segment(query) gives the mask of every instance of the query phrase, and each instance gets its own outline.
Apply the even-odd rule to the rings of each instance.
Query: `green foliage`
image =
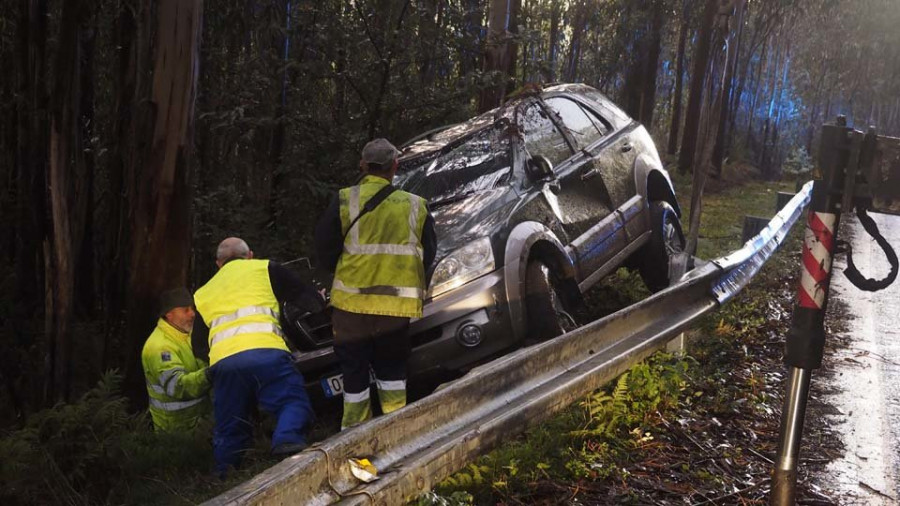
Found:
[[[601,390],[587,397],[579,404],[587,413],[588,423],[586,428],[571,432],[571,435],[583,438],[587,437],[620,438],[636,429],[639,443],[645,437],[640,434],[640,427],[649,424],[656,413],[666,411],[677,406],[679,399],[687,384],[687,376],[690,362],[686,360],[680,361],[667,354],[657,354],[649,360],[636,365],[618,378],[611,391]]]
[[[445,480],[436,490],[438,497],[450,497],[459,492],[471,493],[477,503],[485,502],[488,498],[513,496],[540,479],[574,480],[581,478],[600,479],[615,475],[624,478],[622,463],[628,460],[631,452],[653,442],[652,430],[659,413],[666,413],[677,406],[689,381],[689,374],[695,362],[659,353],[620,376],[613,384],[590,395],[577,405],[565,410],[561,414],[529,431],[526,436],[501,447]]]
[[[158,434],[153,431],[145,414],[134,415],[129,413],[126,399],[119,394],[121,379],[115,372],[110,372],[76,402],[57,405],[34,414],[23,428],[4,434],[0,442],[0,503],[11,505],[24,504],[61,504],[170,503],[177,494],[172,487],[203,474],[212,461],[211,448],[206,434],[211,427],[205,426],[194,433],[178,434]]]
[[[783,174],[790,176],[799,176],[808,174],[812,171],[814,164],[812,158],[803,146],[797,146],[789,154],[783,165]]]

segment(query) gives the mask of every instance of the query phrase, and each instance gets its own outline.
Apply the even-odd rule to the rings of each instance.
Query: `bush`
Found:
[[[782,170],[784,175],[789,176],[798,176],[810,173],[813,168],[813,161],[811,157],[804,147],[798,146],[792,150],[783,164]]]
[[[198,435],[205,431],[199,430],[192,434],[155,434],[145,413],[135,415],[128,412],[127,400],[118,393],[122,377],[111,371],[79,400],[70,404],[61,404],[34,414],[28,419],[24,428],[4,434],[0,442],[0,503],[8,505],[29,504],[89,504],[165,502],[175,492],[166,483],[176,479],[191,481],[198,471],[208,468],[212,459],[209,439]]]

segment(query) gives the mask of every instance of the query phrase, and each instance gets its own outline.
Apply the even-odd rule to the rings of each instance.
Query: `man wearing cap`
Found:
[[[195,316],[191,295],[185,288],[179,288],[162,293],[160,304],[160,317],[154,330],[146,341],[142,351],[142,362],[149,398],[149,409],[156,431],[191,431],[197,424],[199,419],[210,412],[209,385],[206,363],[195,357],[191,347],[190,333],[194,323]]]
[[[411,345],[406,331],[411,317],[420,318],[427,284],[426,273],[434,260],[436,252],[434,221],[423,198],[393,188],[390,183],[397,171],[399,151],[387,140],[379,138],[370,142],[363,148],[360,166],[363,176],[359,184],[339,191],[317,224],[315,236],[318,257],[324,267],[335,273],[331,294],[333,312],[334,351],[340,362],[344,381],[342,429],[352,426],[371,418],[370,391],[370,366],[374,373],[382,412],[388,413],[406,405],[406,368]]]
[[[252,443],[253,428],[250,412],[257,406],[275,416],[276,423],[271,442],[271,454],[284,457],[306,448],[305,432],[314,416],[301,373],[295,369],[279,320],[279,301],[308,297],[322,298],[315,290],[289,269],[274,262],[255,258],[246,242],[234,236],[220,242],[216,254],[217,273],[196,292],[194,298],[199,316],[195,330],[198,337],[208,333],[210,370],[215,395],[214,404],[215,424],[213,442],[217,473],[224,476],[230,467],[239,467],[242,455]]]

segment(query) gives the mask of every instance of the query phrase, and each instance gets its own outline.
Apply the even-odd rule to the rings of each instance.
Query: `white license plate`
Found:
[[[341,374],[336,375],[321,379],[320,383],[324,393],[327,398],[330,398],[343,395],[344,391],[343,380],[343,375]],[[370,370],[370,384],[374,384],[376,382],[374,372]]]
[[[329,398],[343,395],[343,377],[342,373],[337,375],[321,379],[320,382],[325,396]]]

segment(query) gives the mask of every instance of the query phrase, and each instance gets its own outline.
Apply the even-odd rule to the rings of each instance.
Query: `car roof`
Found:
[[[524,99],[516,98],[496,108],[463,122],[427,132],[423,135],[408,142],[401,147],[401,154],[399,158],[401,162],[443,149],[481,131],[505,121],[511,121],[513,112],[517,104]]]
[[[533,86],[525,88],[516,94],[501,106],[474,117],[466,121],[429,131],[405,143],[401,148],[401,154],[399,160],[403,162],[445,149],[450,145],[496,124],[504,119],[511,120],[516,106],[530,97],[538,95],[542,96],[563,92],[575,94],[581,94],[590,93],[590,98],[606,97],[596,89],[587,85],[579,83],[556,84],[542,89]]]

